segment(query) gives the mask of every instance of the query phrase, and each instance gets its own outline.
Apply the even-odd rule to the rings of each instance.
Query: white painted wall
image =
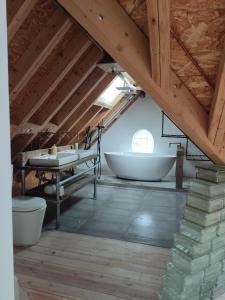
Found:
[[[135,132],[140,129],[147,129],[152,133],[155,143],[154,153],[163,154],[176,154],[176,145],[174,145],[169,148],[169,142],[181,142],[185,148],[186,143],[186,139],[168,138],[161,138],[162,122],[162,118],[161,111],[157,105],[148,97],[143,99],[139,98],[111,128],[103,135],[101,144],[102,158],[102,169],[104,174],[109,172],[104,156],[104,152],[111,151],[125,151],[123,152],[131,151],[131,144],[132,138]],[[195,164],[200,164],[199,162],[185,161],[184,164],[184,176],[195,176]],[[170,134],[181,134],[181,133],[172,122],[165,119],[165,133]],[[196,147],[192,146],[190,149],[192,154],[199,154],[200,152]],[[175,168],[168,174],[174,176],[175,172]]]
[[[6,0],[1,0],[0,3],[0,133],[1,141],[0,170],[0,189],[1,193],[0,206],[0,298],[6,300],[14,300],[14,286],[13,263],[13,254],[12,231],[12,223],[11,186],[11,170],[10,147],[10,136],[9,113],[8,79],[8,62],[7,43],[6,10]]]

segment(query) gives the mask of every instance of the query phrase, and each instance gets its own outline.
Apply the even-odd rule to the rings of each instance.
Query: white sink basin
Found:
[[[66,150],[62,152],[60,152],[57,154],[63,153],[73,155],[77,155],[80,159],[94,154],[94,151],[92,150],[77,150],[79,151],[75,150],[71,149],[72,150]]]
[[[79,151],[73,150],[64,150],[66,151],[58,152],[57,155],[49,154],[39,156],[29,159],[29,163],[30,165],[41,166],[59,166],[70,163],[77,160],[93,154],[95,152],[92,150],[77,150]]]

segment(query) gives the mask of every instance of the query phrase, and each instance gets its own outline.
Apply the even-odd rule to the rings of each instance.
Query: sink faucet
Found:
[[[169,147],[171,147],[173,145],[177,145],[181,148],[182,147],[181,142],[171,142],[170,144],[169,142]]]

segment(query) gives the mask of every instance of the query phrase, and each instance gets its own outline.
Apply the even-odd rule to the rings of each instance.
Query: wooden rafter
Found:
[[[48,97],[55,89],[61,81],[67,74],[90,45],[90,40],[87,40],[86,36],[77,32],[74,38],[66,48],[62,55],[61,51],[58,52],[57,62],[46,75],[39,83],[36,87],[31,89],[25,93],[24,97],[19,98],[12,104],[11,109],[11,119],[13,124],[19,125],[23,124],[28,121],[44,102]],[[23,105],[23,109],[21,109],[21,105]],[[77,41],[77,36],[79,38]]]
[[[47,132],[49,128],[54,128],[54,132],[58,131],[58,126],[52,123],[49,125],[51,120],[74,93],[77,89],[87,78],[96,66],[96,64],[103,56],[103,52],[92,43],[80,58],[77,62],[73,68],[70,73],[60,86],[50,95],[31,118],[30,121],[31,123],[36,124],[40,126],[42,132],[40,137],[38,133],[35,133],[30,136],[30,139],[26,139],[26,141],[23,145],[23,149],[20,149],[20,151],[24,151],[30,144],[35,145],[37,140],[40,147],[41,147],[49,141],[52,137],[51,133]],[[41,138],[46,130],[45,141]],[[43,140],[41,144],[39,139]],[[15,128],[13,131],[15,132]]]
[[[28,122],[27,123],[21,126],[20,131],[21,134],[25,133],[29,133],[29,132],[33,134],[34,134],[40,131],[41,129],[41,127],[39,125]]]
[[[83,142],[85,136],[88,128],[91,130],[91,129],[96,128],[96,127],[100,122],[108,110],[108,109],[103,107],[98,113],[94,115],[85,123],[84,122],[82,127],[80,127],[80,128],[77,135],[76,135],[69,141],[68,142],[69,144],[77,141],[78,142]],[[94,124],[94,126],[93,127],[90,125]],[[99,122],[96,122],[96,120],[99,120]]]
[[[103,108],[94,118],[84,125],[84,127],[80,129],[79,133],[80,135],[83,131],[87,132],[86,131],[89,126],[91,130],[97,126],[98,124],[103,123],[106,118],[110,115],[119,104],[117,103],[115,107],[109,110],[110,109]]]
[[[101,124],[106,125],[102,132],[103,134],[117,121],[132,104],[137,100],[138,96],[138,94],[131,99],[130,99],[128,103],[124,106],[124,102],[126,98],[127,97],[123,97],[114,107],[109,110],[103,110],[94,118],[82,128],[80,129],[78,133],[79,135],[74,136],[70,141],[68,138],[68,143],[70,144],[76,141],[81,142],[83,142],[86,135],[86,130],[89,126],[90,130],[95,130],[97,126],[100,122]],[[92,145],[96,142],[96,138],[92,141]]]
[[[171,50],[171,67],[181,79],[185,85],[204,108],[209,111],[209,105],[211,101],[214,88],[214,79],[216,71],[215,68],[217,65],[217,51],[220,51],[221,38],[224,32],[224,27],[219,25],[224,23],[225,17],[219,13],[221,7],[214,5],[214,1],[206,2],[211,5],[201,5],[205,2],[200,0],[190,1],[171,1],[171,42],[170,46]],[[117,0],[127,13],[139,27],[147,37],[149,35],[147,23],[147,1]],[[205,13],[210,14],[213,10],[217,15],[218,17],[214,23],[210,18],[205,18]],[[197,29],[198,25],[201,26],[204,24],[205,31],[207,28],[207,38]],[[192,18],[195,7],[198,7],[198,13]],[[219,48],[212,46],[215,45],[214,40]],[[204,56],[202,53],[202,46],[204,49]],[[204,44],[206,44],[207,48],[204,48]],[[176,37],[172,34],[175,33]]]
[[[79,86],[83,83],[94,69],[96,67],[96,63],[103,57],[103,52],[92,43],[84,53],[73,68],[67,78],[59,88],[52,94],[48,98],[39,109],[31,118],[31,122],[36,123],[34,124],[44,125],[50,121],[67,101],[75,92]]]
[[[99,113],[98,113],[85,124],[84,125],[82,128],[80,128],[79,132],[75,135],[73,137],[68,143],[71,144],[75,142],[77,138],[78,137],[79,137],[78,142],[82,142],[86,134],[86,130],[89,128],[92,129],[96,128],[97,125],[102,122],[107,115],[108,115],[111,110],[108,109],[103,107],[100,111]]]
[[[76,133],[77,124],[89,110],[98,97],[104,90],[107,86],[113,79],[116,76],[113,74],[104,74],[102,81],[101,78],[99,82],[92,92],[88,94],[84,100],[81,101],[83,102],[78,104],[80,105],[76,105],[76,108],[70,116],[71,117],[67,118],[66,122],[61,123],[56,133],[45,146],[49,147],[57,143],[64,134],[66,131],[70,136],[72,131],[76,130],[75,131]]]
[[[20,149],[23,149],[24,143],[26,143],[30,138],[33,134],[32,133],[28,134],[22,133],[24,134],[20,133],[22,134],[17,134],[13,139],[11,143],[11,151],[12,161],[16,161],[15,160],[17,157],[17,155],[20,151]]]
[[[225,158],[209,140],[207,134],[208,115],[204,108],[203,108],[171,69],[170,73],[170,86],[168,95],[155,82],[151,77],[149,70],[149,63],[148,40],[135,24],[116,1],[93,0],[91,1],[85,0],[81,1],[71,0],[57,0],[98,42],[137,82],[154,100],[187,136],[189,136],[198,147],[209,157],[214,161],[218,163],[225,163]]]
[[[68,125],[62,129],[62,127],[59,133],[62,134],[63,130],[67,130],[69,135],[71,136],[75,136],[79,132],[78,130],[79,126],[78,125],[80,121],[87,113],[93,105],[96,100],[101,93],[105,90],[110,82],[115,78],[115,74],[107,74],[100,82],[92,92],[87,97],[83,102],[81,106],[77,108],[77,109],[68,121],[70,121],[70,128]],[[88,119],[86,119],[86,122],[88,122]],[[90,116],[90,111],[89,114]]]
[[[56,115],[63,116],[63,120],[58,124],[52,118],[52,123],[57,129],[57,133],[53,137],[50,135],[44,140],[41,146],[45,146],[49,144],[53,144],[57,142],[63,134],[68,131],[68,127],[71,122],[76,122],[76,120],[79,116],[76,115],[76,111],[86,100],[93,103],[96,98],[92,98],[88,97],[95,91],[101,92],[101,90],[98,86],[102,79],[108,75],[98,68],[95,68],[93,71],[83,83],[72,96],[64,105],[60,111],[66,112],[62,114],[58,112]],[[39,139],[38,133],[37,131],[29,135],[29,139],[27,136],[21,136],[21,140],[22,138],[25,140],[24,143],[19,143],[16,153],[23,151],[31,144],[35,144],[35,138]],[[109,83],[109,78],[103,82],[105,83]],[[17,136],[15,136],[15,140],[17,140]],[[14,147],[16,145],[13,140]],[[112,79],[110,75],[110,82]],[[97,94],[95,92],[95,97]]]
[[[208,136],[211,142],[215,144],[217,146],[221,146],[223,142],[224,138],[225,128],[225,45],[223,51],[221,58],[220,64],[218,72],[216,86],[213,99],[211,105],[210,113],[209,115]]]
[[[77,122],[76,126],[73,127],[65,138],[61,140],[61,145],[65,145],[70,144],[73,140],[77,138],[78,141],[79,137],[79,134],[81,131],[87,124],[90,121],[100,112],[102,108],[98,106],[93,105],[93,106],[89,108],[79,121]]]
[[[72,96],[64,105],[58,113],[52,118],[51,122],[61,127],[78,108],[85,100],[97,86],[106,75],[106,73],[97,67],[93,70],[93,71],[84,82]]]
[[[72,25],[72,23],[64,13],[57,9],[54,14],[51,18],[46,25],[44,30],[39,34],[29,48],[24,53],[16,65],[10,66],[9,73],[10,71],[10,80],[9,84],[10,90],[10,102],[12,103],[26,85],[30,79],[33,75],[38,69],[45,60],[51,51],[55,48],[62,38]]]
[[[74,117],[75,122],[73,124],[72,128],[76,127],[77,124],[84,115],[89,111],[90,107],[92,107],[97,98],[98,98],[107,87],[111,81],[115,78],[115,75],[113,74],[107,74],[99,83],[96,87],[86,98],[83,102],[82,105],[79,106],[75,112],[77,114]]]
[[[41,146],[45,143],[46,139],[50,139],[53,134],[53,133],[57,131],[57,126],[55,125],[50,122],[46,124],[46,126],[41,128],[37,133],[37,134],[32,135],[30,140],[27,140],[26,146],[23,151],[27,151],[35,149],[39,149],[44,148]]]
[[[158,85],[159,85],[167,92],[169,87],[170,65],[170,0],[146,0],[147,8],[147,13],[149,34],[150,52],[152,77]]]
[[[79,142],[82,142],[86,134],[86,131],[89,126],[91,131],[92,130],[96,128],[96,127],[99,123],[104,124],[120,107],[123,104],[125,97],[124,97],[118,101],[115,106],[110,109],[104,109],[99,112],[96,117],[91,120],[82,128],[80,130],[78,134],[79,134]],[[68,142],[70,143],[75,141],[76,136],[75,136]]]
[[[39,0],[17,0],[11,2],[13,3],[9,3],[8,12],[8,44],[12,40],[15,34],[22,24],[27,17],[38,1]]]
[[[159,33],[159,29],[158,8],[158,0],[154,1],[148,0],[146,2],[147,5],[148,19],[149,43],[150,42],[149,48],[150,48],[151,65],[151,69],[152,77],[158,85],[161,85],[161,81],[160,54],[160,50]]]
[[[129,102],[124,105],[123,106],[123,101],[120,102],[117,107],[114,107],[112,111],[107,115],[105,116],[104,121],[105,126],[102,132],[103,134],[107,132],[117,120],[119,120],[122,115],[132,106],[137,99],[138,99],[139,95],[135,95],[131,98],[133,99],[129,99]],[[92,143],[93,144],[96,142],[96,138]]]

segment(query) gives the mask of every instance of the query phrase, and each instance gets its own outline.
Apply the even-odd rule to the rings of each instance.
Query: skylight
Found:
[[[107,107],[111,107],[115,105],[121,98],[123,94],[122,94],[120,90],[117,89],[117,87],[123,87],[124,85],[124,81],[118,76],[116,76],[116,77],[108,86],[105,90],[98,98],[96,102],[97,105],[105,106]]]

